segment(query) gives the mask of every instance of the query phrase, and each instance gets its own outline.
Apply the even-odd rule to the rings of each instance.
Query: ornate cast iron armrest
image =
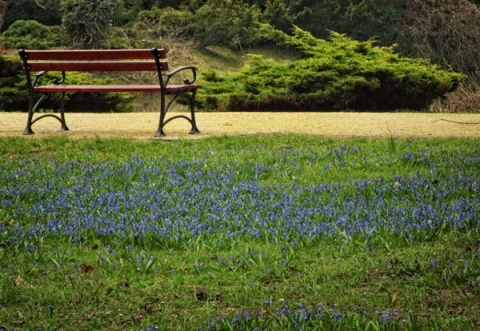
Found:
[[[165,81],[165,86],[167,86],[169,82],[170,78],[171,78],[176,74],[182,71],[187,70],[191,70],[192,74],[192,78],[190,79],[184,79],[184,84],[191,85],[195,82],[197,74],[197,72],[196,74],[197,68],[194,66],[183,66],[185,67],[180,67],[168,73],[167,73],[163,75],[167,77]]]
[[[62,78],[60,80],[56,79],[53,80],[53,84],[58,85],[60,85],[64,83],[66,78],[66,76],[65,71],[62,71]]]
[[[42,76],[43,76],[49,72],[47,71],[42,71],[35,74],[35,78],[32,84],[32,87],[35,87]],[[62,71],[62,78],[60,79],[53,79],[53,84],[58,85],[59,85],[63,84],[66,78],[66,75],[64,71]]]
[[[40,78],[45,75],[48,71],[42,71],[37,73],[36,72],[35,77],[32,83],[32,88],[36,86]]]

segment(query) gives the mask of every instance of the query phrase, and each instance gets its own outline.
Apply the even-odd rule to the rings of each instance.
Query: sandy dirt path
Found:
[[[161,139],[195,139],[212,136],[262,134],[277,133],[298,133],[341,138],[358,137],[392,137],[397,138],[432,137],[463,137],[480,138],[480,114],[408,113],[404,112],[394,113],[312,112],[289,113],[255,112],[221,112],[205,113],[199,112],[197,116],[197,124],[202,134],[188,135],[189,124],[186,120],[178,119],[171,122],[164,129],[167,136]],[[61,135],[74,138],[113,137],[139,139],[160,139],[153,136],[158,124],[158,113],[99,114],[95,113],[67,113],[66,118],[70,131],[58,132],[60,126],[58,121],[52,118],[43,119],[34,124],[33,129],[37,134],[28,137],[42,138]],[[0,112],[0,137],[12,136],[21,137],[25,126],[27,114]]]

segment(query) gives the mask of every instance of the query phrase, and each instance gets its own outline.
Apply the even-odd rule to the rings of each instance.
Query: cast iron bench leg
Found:
[[[23,135],[30,135],[34,134],[34,131],[31,129],[33,116],[33,99],[30,95],[29,102],[29,107],[27,120],[27,124],[25,129],[23,133]]]
[[[162,92],[161,91],[160,100],[160,116],[158,129],[154,136],[156,137],[160,137],[165,136],[165,134],[163,130],[164,122],[166,114],[166,97],[164,93]]]
[[[189,133],[191,134],[195,134],[200,133],[200,131],[197,126],[196,124],[195,113],[195,102],[196,90],[193,90],[191,94],[190,107],[191,112],[191,116],[192,128]]]
[[[60,110],[61,114],[60,115],[61,123],[61,127],[60,131],[68,131],[69,129],[66,124],[65,116],[64,112],[65,98],[65,93],[62,93],[61,99]]]

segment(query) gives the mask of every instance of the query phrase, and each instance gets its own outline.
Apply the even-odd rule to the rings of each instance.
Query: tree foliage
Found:
[[[284,32],[291,32],[294,25],[313,34],[316,38],[328,38],[330,30],[343,33],[356,40],[364,41],[374,38],[381,45],[399,44],[398,51],[407,56],[426,57],[446,68],[451,68],[469,74],[478,72],[480,40],[480,11],[477,0],[191,0],[0,0],[0,25],[5,17],[4,31],[14,21],[20,19],[34,19],[46,25],[58,24],[61,12],[70,47],[94,48],[103,46],[134,47],[153,38],[175,37],[190,38],[199,45],[224,45],[236,48],[254,46],[263,41],[258,34],[258,23],[266,23]],[[102,44],[107,36],[120,39]],[[114,34],[108,34],[111,24],[116,29]],[[174,11],[168,11],[166,7],[172,7]],[[153,32],[149,38],[146,31]],[[142,26],[146,26],[148,30],[141,30]],[[158,11],[164,11],[160,16]]]
[[[240,48],[254,44],[258,39],[258,35],[256,32],[256,27],[258,23],[259,12],[256,6],[251,6],[245,3],[241,0],[209,0],[196,12],[195,25],[195,38],[203,45],[209,45],[213,44],[228,45],[236,48]]]
[[[435,98],[455,89],[461,83],[462,75],[440,69],[422,60],[402,57],[391,47],[376,46],[372,40],[362,42],[353,40],[342,34],[332,32],[329,40],[315,38],[312,34],[296,27],[293,37],[267,25],[263,25],[262,30],[265,36],[284,45],[296,48],[304,56],[299,60],[283,63],[257,55],[250,58],[246,67],[240,73],[222,77],[212,73],[205,77],[206,83],[199,99],[206,106],[229,110],[272,110],[341,110],[345,109],[383,111],[397,109],[414,109],[419,110],[427,108]]]
[[[62,21],[70,45],[75,48],[88,49],[101,48],[104,40],[113,21],[117,0],[63,0],[62,5],[63,16]]]
[[[60,0],[0,0],[0,30],[5,31],[12,24],[18,20],[35,20],[47,26],[60,25],[61,23]]]
[[[155,7],[150,10],[141,11],[138,15],[134,27],[136,32],[142,35],[143,38],[148,38],[153,39],[157,38],[176,39],[184,39],[193,36],[193,13],[178,10],[170,7],[164,9],[160,9]]]
[[[262,14],[263,21],[268,23],[276,28],[286,32],[290,30],[294,23],[295,18],[291,11],[291,7],[286,3],[282,0],[267,0],[264,8]]]

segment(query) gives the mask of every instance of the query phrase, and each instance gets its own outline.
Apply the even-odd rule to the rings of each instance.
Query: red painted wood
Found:
[[[36,87],[34,90],[39,93],[75,93],[73,92],[84,93],[88,92],[92,93],[99,92],[158,92],[162,91],[159,85],[51,85],[49,86],[44,86]],[[201,88],[201,86],[194,84],[192,85],[172,85],[167,87],[166,92],[169,93],[174,93],[195,90]]]
[[[56,60],[61,61],[78,60],[89,61],[107,60],[138,59],[153,59],[153,55],[151,49],[117,49],[113,50],[109,49],[107,50],[30,50],[25,50],[28,60]],[[163,49],[158,49],[161,60],[166,58],[166,51]]]
[[[63,62],[59,61],[55,62],[29,62],[30,71],[90,71],[88,72],[97,71],[155,71],[157,70],[155,62],[153,61],[75,61]],[[168,71],[168,64],[166,61],[162,61],[162,71]]]

